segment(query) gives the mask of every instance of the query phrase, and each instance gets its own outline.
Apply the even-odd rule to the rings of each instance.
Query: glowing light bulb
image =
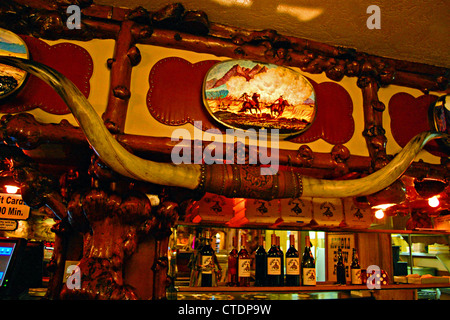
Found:
[[[10,194],[14,194],[18,192],[17,191],[19,190],[19,187],[10,185],[5,185],[6,191],[6,192]]]
[[[438,197],[436,196],[434,196],[430,198],[429,197],[428,202],[429,206],[434,208],[438,207],[440,203]]]
[[[375,213],[375,217],[378,219],[380,219],[384,218],[384,211],[380,209],[379,211],[378,209]]]

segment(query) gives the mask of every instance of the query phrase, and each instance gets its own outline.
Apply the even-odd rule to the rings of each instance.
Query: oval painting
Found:
[[[0,64],[0,99],[4,98],[10,95],[20,89],[26,79],[27,73],[20,69],[8,65]],[[8,30],[0,28],[0,56],[9,56],[27,59],[29,58],[29,53],[26,44],[19,36]]]
[[[203,99],[208,110],[214,119],[229,128],[246,130],[251,128],[256,129],[278,129],[280,135],[289,136],[301,133],[308,129],[314,120],[316,113],[316,102],[315,93],[312,85],[304,76],[292,69],[276,65],[246,60],[228,60],[214,65],[206,74],[203,87]]]
[[[429,113],[429,119],[430,127],[437,132],[441,132],[446,133],[450,135],[450,95],[447,94],[440,97],[430,106]],[[436,140],[439,145],[444,149],[444,152],[449,153],[450,151],[450,138],[443,138]]]

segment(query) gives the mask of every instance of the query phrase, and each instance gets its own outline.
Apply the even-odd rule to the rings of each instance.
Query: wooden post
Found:
[[[130,30],[135,22],[129,21],[124,21],[122,25],[116,41],[114,59],[108,59],[108,65],[111,69],[110,88],[107,107],[103,117],[105,124],[109,130],[115,133],[123,133],[125,124],[128,106],[128,102],[131,95],[130,89],[131,77],[131,69],[140,62],[140,54],[138,50],[134,45],[134,39]]]
[[[364,125],[365,123],[363,135],[364,135],[370,156],[372,159],[372,165],[376,170],[386,165],[389,161],[386,155],[386,144],[387,140],[385,136],[385,132],[382,121],[382,114],[385,109],[385,105],[379,100],[377,94],[379,87],[376,79],[372,76],[363,75],[363,76],[359,78],[357,84],[361,88],[363,97]]]

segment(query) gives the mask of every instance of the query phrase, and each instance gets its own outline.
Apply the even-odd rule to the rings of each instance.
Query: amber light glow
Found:
[[[381,209],[380,209],[375,212],[375,216],[377,219],[381,219],[384,218],[384,211]]]
[[[437,196],[434,196],[430,198],[429,197],[428,202],[429,206],[435,208],[439,206],[440,204],[440,202]]]
[[[13,194],[17,193],[17,192],[19,189],[19,187],[10,185],[5,185],[6,192],[9,194]]]

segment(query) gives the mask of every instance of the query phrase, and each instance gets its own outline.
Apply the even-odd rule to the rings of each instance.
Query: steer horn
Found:
[[[101,160],[113,170],[127,177],[156,184],[194,189],[220,194],[230,197],[258,198],[262,199],[289,198],[304,196],[313,197],[333,197],[337,198],[370,195],[387,187],[400,177],[414,159],[423,146],[431,140],[448,136],[444,133],[432,132],[424,132],[414,137],[390,163],[374,173],[363,178],[351,180],[326,180],[302,176],[292,171],[282,171],[272,175],[261,175],[260,168],[256,166],[224,164],[203,165],[193,164],[183,164],[177,165],[146,160],[129,153],[112,135],[107,129],[100,117],[85,97],[72,82],[63,75],[55,70],[42,64],[29,60],[10,57],[0,57],[0,63],[10,65],[21,69],[38,77],[55,89],[65,102],[78,122],[88,141]]]

